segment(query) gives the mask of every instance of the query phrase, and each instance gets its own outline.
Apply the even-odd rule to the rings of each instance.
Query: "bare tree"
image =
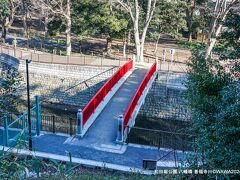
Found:
[[[33,0],[32,3],[31,8],[30,6],[31,14],[32,14],[36,17],[38,17],[40,21],[44,24],[44,28],[45,38],[47,39],[49,35],[48,29],[48,25],[50,21],[54,19],[54,17],[50,10],[44,6],[43,6],[41,1],[37,0]]]
[[[38,4],[42,9],[45,13],[49,15],[49,13],[50,13],[55,16],[60,16],[65,20],[66,24],[66,50],[68,57],[71,53],[71,27],[72,23],[71,18],[71,0],[35,0],[35,4]]]
[[[3,15],[4,14],[0,13],[2,24],[2,37],[5,41],[7,33],[9,28],[12,24],[14,20],[16,13],[16,12],[18,8],[21,4],[21,0],[8,0],[7,2],[8,4],[8,8],[7,6],[8,10],[6,11],[10,12],[6,15],[7,14]]]
[[[216,42],[217,38],[220,34],[222,29],[223,23],[225,22],[227,15],[231,9],[239,5],[240,1],[238,0],[216,0],[215,5],[213,12],[212,19],[210,25],[210,29],[208,35],[208,43],[207,45],[205,58],[207,58],[209,57]]]
[[[151,20],[155,10],[157,0],[148,0],[147,5],[145,17],[143,24],[143,28],[141,30],[140,23],[140,13],[145,10],[142,8],[141,7],[140,2],[137,0],[111,0],[112,3],[116,3],[120,5],[122,9],[124,9],[130,16],[133,23],[134,35],[137,58],[137,61],[142,62],[144,61],[144,45],[147,31]]]

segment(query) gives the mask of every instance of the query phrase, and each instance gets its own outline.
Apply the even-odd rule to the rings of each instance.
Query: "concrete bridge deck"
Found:
[[[116,93],[111,99],[101,113],[97,118],[94,123],[89,129],[82,139],[77,137],[68,142],[69,144],[87,147],[91,147],[99,150],[115,152],[120,152],[124,151],[123,146],[116,144],[117,133],[118,123],[118,116],[124,113],[132,99],[137,89],[141,83],[144,77],[148,70],[143,68],[137,68],[128,78]]]

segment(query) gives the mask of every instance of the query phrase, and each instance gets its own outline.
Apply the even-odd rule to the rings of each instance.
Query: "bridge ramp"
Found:
[[[109,149],[117,147],[116,142],[118,123],[118,116],[123,114],[127,108],[133,97],[137,89],[140,85],[142,81],[148,70],[144,68],[139,68],[135,70],[132,73],[116,93],[108,103],[104,109],[87,132],[82,139],[76,138],[66,143],[74,145],[78,145],[86,147],[93,147],[98,150],[105,149]]]

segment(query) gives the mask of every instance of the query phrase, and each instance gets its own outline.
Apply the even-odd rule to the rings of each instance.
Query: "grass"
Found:
[[[195,41],[190,42],[184,41],[178,41],[177,43],[179,47],[180,48],[189,49],[189,50],[193,49],[197,47],[201,44],[203,44],[203,43]]]
[[[124,172],[102,168],[90,167],[86,167],[82,165],[76,164],[69,162],[64,162],[48,159],[43,159],[36,157],[28,156],[17,154],[12,154],[10,151],[6,152],[0,151],[0,179],[27,179],[32,180],[36,179],[45,180],[65,180],[69,179],[70,180],[81,179],[85,180],[92,179],[102,179],[106,180],[107,179],[111,180],[118,179],[127,179],[131,180],[132,179],[143,180],[148,179],[152,180],[163,179],[173,179],[173,177],[179,177],[182,175],[167,175],[167,174],[152,176],[143,175],[139,173]]]

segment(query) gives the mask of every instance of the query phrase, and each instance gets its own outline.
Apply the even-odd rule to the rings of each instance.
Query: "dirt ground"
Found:
[[[116,59],[119,58],[123,58],[123,41],[118,39],[113,40],[112,45],[112,49],[110,54],[106,54],[105,50],[106,48],[106,38],[99,36],[93,37],[89,37],[81,41],[81,44],[77,37],[73,35],[72,38],[72,53],[75,54],[77,53],[90,54],[107,57]],[[165,35],[162,35],[162,38],[160,38],[156,54],[154,53],[155,47],[155,42],[146,41],[144,53],[145,53],[145,61],[149,62],[157,56],[159,59],[163,59],[163,49],[167,50],[166,58],[171,60],[170,49],[175,49],[176,52],[174,56],[175,61],[178,62],[185,63],[187,59],[191,56],[191,52],[188,49],[180,48],[178,44],[179,40],[175,40]],[[51,37],[47,40],[44,39],[44,32],[40,31],[36,31],[36,27],[32,26],[30,30],[29,36],[32,37],[29,41],[31,47],[38,46],[47,48],[48,46],[52,49],[57,48],[63,51],[65,50],[65,35],[61,34],[54,37]],[[9,29],[9,35],[12,37],[19,37],[24,38],[21,27],[18,23]],[[134,40],[133,36],[131,39],[131,43],[128,44],[126,50],[126,56],[131,57],[135,53]],[[187,40],[182,37],[181,41],[185,42]],[[34,23],[37,24],[37,22]]]

